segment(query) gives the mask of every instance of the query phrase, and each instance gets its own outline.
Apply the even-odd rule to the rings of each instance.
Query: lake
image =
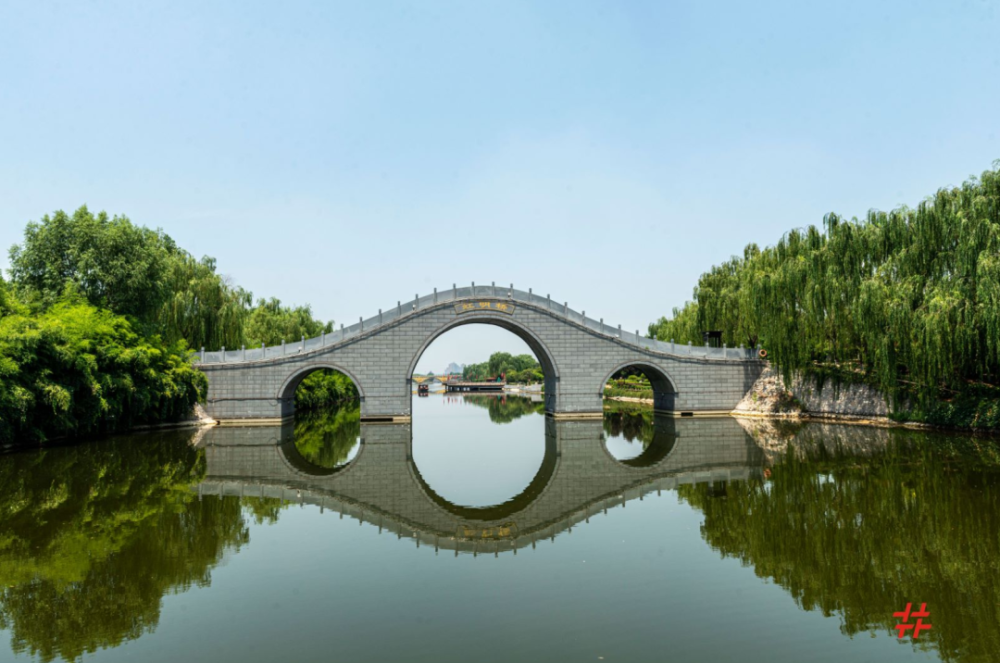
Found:
[[[772,661],[1000,661],[1000,453],[995,442],[963,435],[828,424],[654,416],[649,410],[611,406],[600,420],[566,421],[545,417],[541,401],[512,396],[414,395],[412,424],[362,424],[355,408],[302,417],[283,427],[219,427],[139,434],[0,455],[0,660],[201,661]],[[895,629],[907,604],[926,605],[925,630],[900,640]]]

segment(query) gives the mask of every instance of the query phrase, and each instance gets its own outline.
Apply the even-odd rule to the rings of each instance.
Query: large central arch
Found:
[[[518,321],[507,315],[482,312],[469,314],[444,324],[433,331],[420,346],[411,361],[404,378],[408,386],[420,359],[428,348],[442,335],[455,328],[472,324],[488,324],[502,328],[513,333],[527,344],[541,365],[544,376],[546,409],[551,409],[556,399],[559,379],[559,369],[551,351],[537,335]]]

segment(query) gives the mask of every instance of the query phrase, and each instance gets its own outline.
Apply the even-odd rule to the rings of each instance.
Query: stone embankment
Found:
[[[794,377],[790,386],[786,385],[781,375],[769,365],[734,410],[733,415],[747,417],[821,418],[887,425],[891,424],[889,404],[882,394],[868,385],[860,384],[835,384],[830,381],[822,384],[815,378],[798,375]]]
[[[131,429],[137,431],[176,428],[205,427],[217,425],[218,421],[209,416],[205,409],[200,403],[196,403],[189,415],[178,421],[158,424],[135,426]]]

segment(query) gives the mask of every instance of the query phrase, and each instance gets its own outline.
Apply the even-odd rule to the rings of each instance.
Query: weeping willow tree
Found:
[[[900,404],[903,394],[922,400],[996,386],[1000,371],[1000,160],[991,169],[955,188],[942,189],[914,208],[905,207],[888,212],[872,211],[861,221],[828,214],[820,227],[792,230],[771,247],[748,246],[742,255],[712,269],[700,278],[693,302],[649,327],[650,335],[663,340],[700,342],[701,330],[722,330],[724,343],[764,347],[787,379],[793,372],[828,367],[872,382]]]
[[[186,252],[178,252],[171,262],[166,278],[170,286],[170,295],[159,310],[158,327],[171,341],[185,339],[192,348],[204,347],[211,348],[236,347],[245,342],[245,330],[252,301],[252,293],[232,284],[224,277],[216,273],[216,260],[208,255],[199,261]]]

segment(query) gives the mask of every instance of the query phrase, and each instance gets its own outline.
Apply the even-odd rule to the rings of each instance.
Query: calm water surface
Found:
[[[1000,464],[995,444],[967,437],[815,424],[795,426],[731,419],[671,419],[631,410],[607,411],[603,421],[565,422],[546,418],[531,399],[433,395],[414,399],[413,425],[361,425],[356,409],[305,418],[283,428],[220,428],[130,436],[74,446],[0,455],[0,660],[299,661],[984,661],[1000,661]],[[933,627],[913,643],[896,639],[894,614],[908,603],[927,602]]]

